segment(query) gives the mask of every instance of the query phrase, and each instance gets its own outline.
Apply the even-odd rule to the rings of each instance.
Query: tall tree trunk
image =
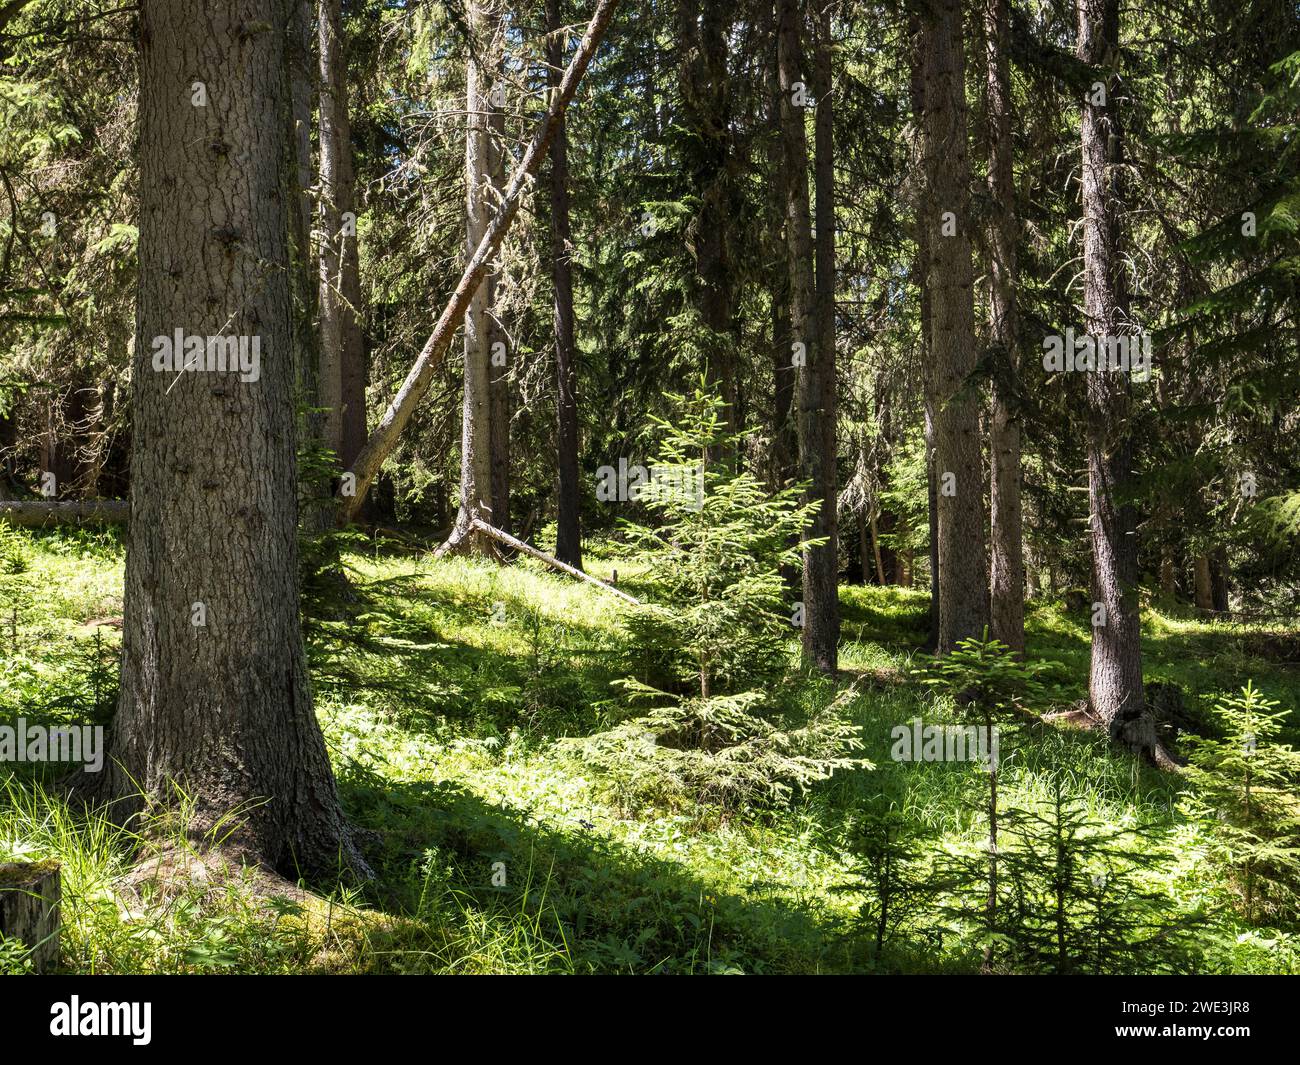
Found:
[[[490,368],[490,310],[495,282],[493,264],[469,303],[464,322],[464,364],[461,457],[461,494],[457,520],[446,548],[454,550],[468,548],[486,554],[495,550],[488,539],[474,533],[472,523],[475,517],[495,525],[492,503]],[[486,0],[469,0],[468,15],[471,43],[466,76],[466,228],[468,252],[471,256],[488,231],[494,207],[490,173],[491,140],[487,113],[491,107],[492,65],[488,57],[496,35],[496,20],[490,17]]]
[[[860,580],[863,585],[868,585],[872,583],[872,558],[874,546],[874,527],[869,530],[867,516],[867,506],[858,507],[856,515],[859,560]]]
[[[489,355],[489,421],[491,480],[490,496],[494,526],[507,533],[511,531],[510,508],[510,487],[511,353],[508,335],[500,316],[503,279],[499,272],[492,272],[485,278],[484,287],[487,303],[486,332]],[[489,94],[488,112],[485,117],[488,124],[486,190],[489,217],[499,208],[505,185],[505,117],[504,102],[495,90]],[[504,43],[498,32],[491,43],[490,58],[494,78],[503,91]]]
[[[778,0],[778,60],[781,95],[783,160],[788,173],[786,216],[787,258],[790,277],[791,336],[793,345],[801,345],[802,359],[796,362],[795,400],[799,455],[799,476],[810,484],[810,498],[822,502],[818,515],[804,534],[810,538],[823,535],[828,519],[826,501],[818,494],[826,480],[821,468],[824,412],[820,410],[822,395],[818,380],[820,354],[818,350],[819,330],[815,304],[813,241],[808,186],[809,159],[801,94],[811,95],[802,77],[801,14],[799,0]],[[830,588],[826,588],[823,548],[805,548],[803,562],[804,629],[803,646],[805,660],[825,672],[835,671],[838,605],[826,597],[834,591],[834,557],[831,553]],[[832,508],[829,521],[835,521]]]
[[[792,416],[796,369],[792,361],[791,320],[786,268],[781,268],[773,279],[771,292],[772,310],[772,363],[774,380],[771,470],[773,484],[786,484],[795,474],[795,456],[797,449],[797,436]]]
[[[1019,653],[1024,651],[1024,574],[1021,499],[1021,444],[1016,395],[1019,366],[1019,332],[1016,294],[1017,276],[1017,222],[1014,199],[1011,95],[1008,71],[1008,0],[985,0],[986,81],[989,149],[988,185],[991,205],[988,282],[991,337],[998,354],[993,379],[990,430],[990,618],[992,635]]]
[[[366,378],[364,349],[359,317],[361,299],[355,213],[355,176],[348,97],[346,52],[340,0],[320,0],[318,19],[320,76],[320,187],[321,214],[320,275],[321,359],[320,388],[322,406],[326,407],[325,443],[335,451],[344,469],[351,465],[366,438],[365,386]]]
[[[0,499],[11,499],[17,488],[17,468],[18,430],[16,410],[12,406],[6,411],[0,412]]]
[[[834,163],[832,72],[832,35],[830,0],[821,0],[814,32],[813,90],[816,97],[814,125],[816,214],[815,243],[816,290],[815,294],[816,364],[809,385],[815,407],[806,433],[813,460],[808,466],[815,496],[822,502],[813,533],[828,542],[805,553],[806,611],[812,622],[805,628],[807,654],[822,671],[833,675],[837,668],[840,616],[838,597],[838,544],[836,306]]]
[[[1131,479],[1131,441],[1129,427],[1129,381],[1126,373],[1095,371],[1087,374],[1087,437],[1094,599],[1104,607],[1105,617],[1093,625],[1089,696],[1091,708],[1120,743],[1151,758],[1154,754],[1154,726],[1145,710],[1141,666],[1137,547],[1133,507],[1118,504]],[[1088,334],[1097,339],[1132,331],[1119,244],[1123,162],[1122,131],[1116,105],[1121,90],[1113,68],[1118,56],[1119,0],[1078,0],[1078,58],[1105,75],[1104,103],[1091,91],[1084,97],[1082,119],[1082,182],[1085,313]]]
[[[1226,548],[1219,544],[1210,555],[1211,569],[1211,600],[1216,611],[1225,612],[1229,610],[1229,567]]]
[[[311,135],[313,111],[313,89],[319,66],[313,61],[312,34],[314,13],[312,0],[291,0],[292,6],[288,54],[291,101],[291,112],[295,161],[297,222],[305,239],[311,234],[313,217],[311,189],[314,183],[313,178]]]
[[[1176,570],[1173,546],[1164,544],[1161,551],[1160,562],[1160,583],[1162,594],[1170,599],[1175,598],[1177,593]]]
[[[46,425],[42,453],[42,475],[51,474],[56,498],[64,499],[93,494],[94,468],[87,458],[87,439],[94,419],[89,400],[94,391],[76,382],[51,394],[46,407]]]
[[[930,594],[928,619],[929,627],[927,647],[932,652],[937,652],[940,644],[940,565],[939,504],[939,480],[936,462],[934,418],[934,407],[931,398],[927,396],[924,415],[924,439],[926,456],[927,492],[928,553]],[[928,326],[924,331],[922,350],[928,356],[930,349]]]
[[[912,8],[908,14],[909,57],[909,95],[919,150],[913,150],[918,162],[919,185],[915,195],[916,213],[913,221],[916,252],[911,278],[919,293],[920,341],[920,362],[928,376],[931,364],[931,293],[928,281],[930,265],[929,229],[927,218],[930,203],[925,164],[926,140],[924,47],[925,41],[919,8]],[[938,481],[935,467],[933,394],[927,382],[924,398],[924,447],[926,471],[929,580],[928,651],[936,652],[939,642],[939,574]]]
[[[351,844],[313,705],[299,620],[290,290],[286,212],[295,208],[285,52],[288,6],[283,0],[231,0],[221,5],[184,0],[144,0],[141,7],[139,306],[132,382],[134,419],[130,535],[126,566],[121,690],[104,769],[93,786],[99,797],[116,800],[122,816],[139,808],[141,790],[149,801],[172,804],[182,789],[195,803],[191,832],[203,832],[234,811],[240,824],[225,846],[288,873],[330,874],[342,862],[364,869]],[[257,372],[156,372],[157,339],[179,330],[190,336],[222,336],[259,344]],[[190,107],[191,83],[198,78],[208,87],[209,107]]]
[[[938,477],[939,653],[950,651],[961,639],[980,636],[989,619],[980,426],[980,399],[969,378],[977,363],[969,205],[970,171],[968,159],[962,14],[960,0],[934,0],[922,17],[927,202],[925,207],[928,230],[931,338],[929,386],[933,411],[935,471]]]
[[[313,59],[313,0],[293,0],[288,48],[291,109],[291,140],[294,147],[295,200],[296,210],[289,210],[289,253],[292,266],[291,284],[294,374],[296,398],[301,407],[298,426],[301,439],[315,449],[327,445],[319,385],[321,368],[319,267],[312,245],[314,180],[311,137],[314,91],[319,66]],[[310,533],[321,533],[334,526],[331,478],[323,471],[311,470],[312,481],[300,484],[300,496],[304,501],[303,524]]]
[[[796,373],[792,350],[790,292],[790,280],[784,221],[787,208],[789,175],[786,170],[782,135],[769,138],[768,165],[772,177],[770,191],[771,228],[779,242],[779,247],[773,251],[769,287],[770,291],[773,383],[773,419],[771,429],[771,481],[776,486],[786,485],[795,475],[795,458],[797,450],[797,433],[792,415]],[[782,130],[781,86],[778,69],[773,71],[770,110],[771,129],[780,135]]]
[[[884,497],[891,484],[889,468],[894,446],[893,405],[889,374],[881,369],[874,375],[873,404],[877,436],[872,449],[873,476],[877,487],[873,510],[872,534],[875,544],[880,583],[898,584],[899,578],[899,557],[897,549],[885,543],[883,537],[894,537],[900,526],[899,515],[886,508]]]
[[[557,399],[557,478],[558,482],[556,558],[576,568],[582,569],[580,513],[579,446],[575,328],[572,274],[573,247],[570,217],[567,128],[562,117],[551,145],[551,259],[554,294],[554,320]],[[546,0],[548,87],[553,95],[558,89],[562,71],[564,47],[560,0]]]
[[[1205,553],[1198,553],[1194,558],[1194,597],[1195,605],[1199,608],[1208,610],[1213,609],[1213,595],[1210,556]]]
[[[694,294],[699,316],[709,335],[705,371],[711,385],[726,402],[726,423],[733,433],[737,427],[736,410],[734,297],[728,235],[736,228],[731,213],[732,198],[729,165],[731,150],[731,96],[727,60],[727,40],[734,16],[728,0],[678,0],[677,17],[682,56],[679,78],[685,124],[691,132],[686,162],[690,186],[701,204],[691,226],[697,280]]]

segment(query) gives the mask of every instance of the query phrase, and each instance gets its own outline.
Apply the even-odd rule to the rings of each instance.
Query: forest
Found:
[[[0,0],[0,974],[564,974],[1285,975],[1300,967],[1300,8],[1285,0]],[[74,1001],[49,1033],[93,1036]]]

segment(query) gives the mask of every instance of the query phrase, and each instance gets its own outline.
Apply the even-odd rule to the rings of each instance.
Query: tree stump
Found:
[[[28,947],[35,973],[52,972],[59,960],[60,906],[60,867],[58,861],[0,864],[0,935],[21,941]]]

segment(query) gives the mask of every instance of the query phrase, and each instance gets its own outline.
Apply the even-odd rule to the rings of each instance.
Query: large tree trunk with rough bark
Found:
[[[285,52],[288,6],[283,0],[144,0],[141,9],[139,299],[132,383],[134,419],[130,534],[126,565],[121,690],[104,770],[87,788],[94,797],[113,800],[119,817],[149,805],[193,800],[192,834],[202,834],[233,813],[237,826],[223,846],[292,876],[334,873],[343,864],[365,869],[351,844],[313,704],[300,629],[287,211],[295,208]],[[247,344],[248,359],[237,369],[156,369],[162,339],[179,331],[190,337],[221,337]],[[191,105],[192,82],[206,84],[208,106]]]
[[[938,481],[939,653],[950,651],[962,639],[980,636],[989,619],[979,390],[969,381],[978,361],[974,318],[965,83],[961,4],[956,0],[936,0],[921,17],[927,198],[925,205],[929,257],[927,285],[930,291],[930,362],[929,389],[933,415],[934,461]]]
[[[990,633],[1017,652],[1024,652],[1024,571],[1021,500],[1021,446],[1016,384],[1019,371],[1019,328],[1017,306],[1017,221],[1014,197],[1011,92],[1008,70],[1008,0],[985,0],[986,91],[989,150],[988,184],[990,199],[988,290],[991,340],[995,351],[990,424]]]
[[[1087,443],[1094,600],[1092,645],[1089,692],[1091,711],[1106,723],[1114,739],[1149,757],[1154,757],[1155,731],[1144,704],[1141,667],[1137,545],[1133,507],[1120,503],[1131,481],[1130,388],[1127,374],[1097,370],[1087,373]],[[1123,140],[1116,104],[1121,92],[1114,69],[1118,56],[1119,0],[1078,0],[1078,58],[1093,67],[1104,82],[1104,91],[1085,94],[1082,115],[1082,171],[1084,306],[1088,335],[1098,339],[1132,333],[1120,246],[1120,213],[1123,190]]]
[[[572,567],[582,569],[580,513],[579,448],[575,326],[572,273],[573,245],[570,218],[567,129],[561,117],[551,147],[551,262],[554,297],[555,363],[557,394],[557,531],[556,558]],[[558,89],[562,69],[564,46],[560,0],[546,0],[547,33],[546,58],[548,66],[547,83],[552,96]]]
[[[822,362],[814,276],[814,248],[808,186],[809,155],[805,127],[805,103],[813,94],[802,74],[802,16],[798,0],[780,0],[778,11],[778,65],[780,81],[783,158],[787,173],[786,236],[792,345],[795,349],[795,398],[799,477],[810,485],[808,497],[823,503],[818,515],[804,533],[809,538],[825,535],[828,522],[834,523],[833,501],[821,498],[827,482],[823,469],[825,417],[819,377]],[[833,543],[803,550],[803,598],[804,610],[803,651],[806,662],[832,674],[837,667],[838,605],[828,598],[835,592]],[[823,577],[829,567],[829,587]],[[818,100],[816,107],[830,103]]]

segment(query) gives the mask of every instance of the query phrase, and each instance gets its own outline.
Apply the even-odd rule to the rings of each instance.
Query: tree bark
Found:
[[[0,413],[0,500],[8,499],[17,488],[17,462],[18,436],[17,413],[12,404],[10,410]]]
[[[555,361],[557,394],[557,559],[581,570],[582,566],[580,513],[579,446],[575,328],[572,276],[573,247],[570,214],[567,127],[561,115],[551,146],[551,249],[554,302]],[[552,97],[558,92],[564,53],[560,0],[546,0],[548,88]]]
[[[490,274],[484,281],[487,302],[486,333],[489,356],[488,375],[488,398],[490,457],[490,498],[494,525],[509,533],[512,527],[510,515],[511,463],[510,431],[511,415],[511,353],[507,331],[501,319],[504,278],[499,270]],[[505,110],[494,89],[487,94],[486,183],[486,208],[489,219],[497,211],[505,188]],[[504,42],[500,17],[490,21],[493,31],[488,57],[493,80],[503,86]]]
[[[840,616],[838,596],[838,544],[836,306],[834,163],[832,72],[832,32],[829,0],[821,0],[814,31],[813,89],[816,99],[814,123],[816,217],[815,238],[815,367],[807,382],[814,405],[805,433],[812,461],[804,464],[821,507],[813,526],[814,536],[826,538],[826,543],[805,552],[805,592],[807,625],[805,629],[805,653],[823,672],[833,675],[837,669]]]
[[[347,61],[340,0],[320,0],[318,18],[320,76],[320,178],[321,228],[319,253],[321,326],[321,403],[326,409],[326,444],[335,451],[342,467],[349,468],[366,439],[365,387],[366,375],[363,341],[359,317],[361,300],[355,214],[355,173],[347,85]]]
[[[1194,597],[1195,605],[1199,608],[1209,610],[1213,609],[1213,593],[1210,561],[1209,554],[1199,553],[1194,557]]]
[[[618,6],[619,0],[601,0],[532,141],[513,175],[503,203],[487,233],[470,258],[451,297],[406,378],[353,464],[354,495],[338,494],[340,524],[350,523],[359,509],[370,486],[429,386],[449,347],[451,339],[483,277],[521,205],[525,191],[532,182],[553,137],[557,125],[574,94]]]
[[[783,157],[787,173],[786,225],[792,344],[802,345],[802,365],[796,362],[795,397],[799,476],[809,484],[809,498],[821,502],[818,514],[804,533],[810,539],[830,533],[833,543],[803,549],[803,587],[804,607],[803,652],[806,663],[831,674],[837,668],[838,604],[829,598],[835,593],[833,492],[829,501],[820,494],[825,488],[823,431],[827,413],[822,410],[823,396],[818,377],[823,356],[819,349],[821,326],[817,313],[811,212],[808,189],[809,159],[803,107],[795,101],[801,89],[811,95],[802,77],[802,34],[800,4],[795,0],[780,0],[778,11],[778,62],[780,79]]]
[[[926,455],[927,487],[928,556],[930,579],[930,596],[928,648],[931,652],[937,652],[940,646],[940,575],[939,486],[935,448],[934,409],[932,401],[927,396],[924,415],[924,438]],[[930,347],[927,327],[922,347],[927,356]]]
[[[1017,221],[1014,198],[1011,96],[1008,68],[1008,0],[985,0],[986,91],[989,147],[988,185],[990,198],[988,293],[991,337],[996,353],[990,425],[990,626],[992,635],[1017,652],[1024,652],[1024,571],[1021,501],[1021,439],[1016,396],[1019,367],[1019,328],[1016,292],[1017,278]]]
[[[313,56],[313,0],[293,0],[288,52],[291,106],[291,139],[294,146],[296,211],[288,211],[292,276],[294,376],[297,402],[301,405],[298,430],[307,445],[316,449],[325,446],[325,419],[322,411],[319,385],[321,368],[319,266],[313,244],[313,167],[311,129],[318,68]],[[322,533],[333,526],[331,478],[323,471],[311,470],[300,486],[300,496],[305,502],[303,524],[311,534]]]
[[[1211,599],[1214,611],[1225,612],[1229,611],[1229,567],[1226,548],[1219,544],[1212,552],[1210,557],[1211,567]]]
[[[872,513],[872,532],[876,545],[877,562],[881,584],[899,582],[900,559],[898,550],[888,545],[884,538],[896,536],[901,526],[900,516],[886,508],[885,497],[891,482],[889,467],[894,445],[893,399],[889,373],[882,369],[873,374],[873,404],[877,435],[872,447],[873,478],[877,487]]]
[[[1166,544],[1161,551],[1160,566],[1160,583],[1162,594],[1170,599],[1174,599],[1177,593],[1176,570],[1172,547]]]
[[[46,410],[46,427],[42,450],[42,474],[52,474],[56,498],[67,499],[93,494],[96,480],[94,466],[87,460],[85,446],[95,418],[89,399],[94,390],[75,383],[59,390],[49,398]]]
[[[769,138],[768,163],[772,177],[769,202],[777,247],[773,249],[769,284],[771,309],[773,388],[773,417],[771,429],[770,478],[774,486],[783,486],[794,478],[797,447],[797,433],[792,415],[796,370],[792,357],[790,280],[784,220],[787,209],[789,175],[785,167],[781,101],[782,97],[779,67],[773,71],[770,105],[770,125],[776,136]]]
[[[470,300],[464,319],[464,358],[459,512],[451,536],[441,550],[469,550],[488,555],[494,550],[491,541],[475,534],[473,522],[478,519],[493,525],[492,468],[491,340],[490,317],[497,265],[491,264]],[[491,136],[488,115],[491,105],[493,66],[491,59],[500,22],[487,11],[486,0],[471,0],[467,8],[470,45],[466,71],[466,149],[465,160],[467,256],[471,257],[488,232],[495,206],[490,175]]]
[[[121,689],[103,771],[84,788],[124,818],[147,804],[173,805],[183,792],[194,814],[187,828],[198,841],[233,813],[236,824],[222,846],[291,876],[336,874],[341,864],[365,872],[345,823],[313,704],[300,628],[287,210],[294,209],[292,144],[285,136],[289,98],[285,48],[289,7],[283,0],[233,0],[221,6],[185,0],[144,0],[141,6],[139,300],[132,384],[134,418],[130,537],[126,563]],[[256,380],[220,371],[156,372],[152,342],[179,329],[191,336],[257,338],[261,357]],[[209,106],[191,107],[191,83],[198,78],[207,86]]]
[[[939,653],[949,652],[962,639],[980,636],[989,619],[980,426],[980,399],[969,379],[977,364],[970,227],[970,172],[967,147],[967,116],[961,3],[957,0],[934,0],[922,17],[927,202],[925,207],[928,230],[931,344],[929,386],[933,411],[935,471],[938,477]]]
[[[915,8],[908,13],[909,51],[909,96],[919,144],[919,186],[915,199],[914,238],[917,248],[911,277],[918,290],[920,318],[920,361],[928,376],[932,364],[931,347],[932,318],[931,309],[931,292],[928,280],[930,265],[929,227],[927,219],[930,199],[927,183],[925,159],[926,145],[924,36],[919,10]],[[933,395],[927,378],[924,399],[924,446],[926,470],[929,583],[929,599],[927,648],[931,653],[938,649],[940,626],[938,500],[938,481],[935,468]]]
[[[1126,374],[1096,371],[1087,374],[1087,441],[1094,597],[1106,609],[1102,623],[1093,625],[1089,694],[1091,711],[1107,725],[1114,740],[1150,758],[1154,758],[1155,729],[1145,709],[1141,665],[1137,545],[1133,507],[1117,503],[1131,481],[1131,439],[1129,429],[1129,381]],[[1120,245],[1120,208],[1123,192],[1122,130],[1116,105],[1121,90],[1113,69],[1118,56],[1119,0],[1078,0],[1078,58],[1105,75],[1105,102],[1099,102],[1092,92],[1084,97],[1081,136],[1085,317],[1090,337],[1113,337],[1131,330]]]

